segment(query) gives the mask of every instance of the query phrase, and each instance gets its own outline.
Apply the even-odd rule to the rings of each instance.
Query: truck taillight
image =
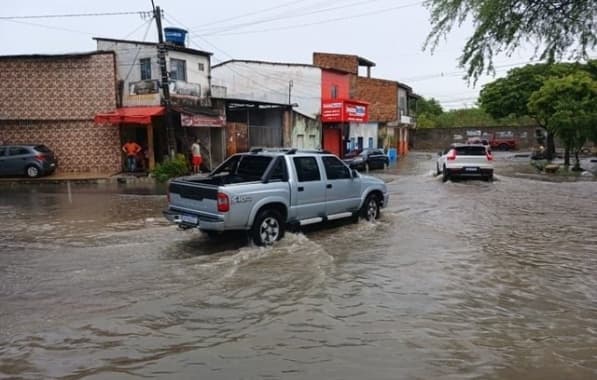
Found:
[[[487,151],[486,156],[488,161],[492,161],[493,159],[492,153],[489,151]]]
[[[217,208],[218,212],[228,212],[230,209],[230,203],[228,195],[224,193],[219,192],[217,195]]]
[[[447,158],[447,160],[455,160],[456,158],[456,151],[455,149],[451,149],[448,153]]]

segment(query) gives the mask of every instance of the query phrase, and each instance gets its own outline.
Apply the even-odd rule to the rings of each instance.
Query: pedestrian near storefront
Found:
[[[198,137],[193,144],[191,146],[192,161],[193,169],[193,173],[198,174],[196,173],[200,173],[201,169],[200,167],[202,163],[201,149],[200,144],[200,140]]]
[[[122,150],[127,155],[126,162],[126,167],[128,172],[133,172],[136,170],[137,158],[138,153],[141,151],[141,146],[132,140],[130,139],[123,145]]]

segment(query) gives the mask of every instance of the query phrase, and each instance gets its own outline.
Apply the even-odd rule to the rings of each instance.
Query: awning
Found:
[[[98,124],[115,124],[126,123],[147,125],[151,124],[151,118],[155,116],[160,116],[165,114],[165,107],[157,106],[152,106],[150,107],[130,107],[118,108],[112,112],[95,114],[94,122]]]

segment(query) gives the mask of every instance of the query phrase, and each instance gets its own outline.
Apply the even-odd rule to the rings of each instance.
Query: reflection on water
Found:
[[[311,378],[394,379],[398,378],[585,379],[597,377],[597,190],[594,182],[548,183],[498,176],[497,182],[443,182],[432,175],[433,157],[415,155],[380,175],[389,182],[392,203],[378,223],[342,223],[289,235],[274,248],[259,248],[245,243],[243,235],[227,235],[213,242],[195,231],[179,231],[162,221],[161,210],[166,205],[162,189],[114,187],[73,186],[70,203],[65,186],[0,190],[0,377],[45,378],[125,378],[144,375],[159,378]]]

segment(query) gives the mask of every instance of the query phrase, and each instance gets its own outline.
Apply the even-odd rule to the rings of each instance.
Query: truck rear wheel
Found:
[[[259,212],[253,224],[251,231],[251,236],[255,244],[259,246],[264,246],[271,245],[276,241],[280,240],[284,236],[285,230],[284,222],[281,215],[276,211],[271,209],[267,209]]]

